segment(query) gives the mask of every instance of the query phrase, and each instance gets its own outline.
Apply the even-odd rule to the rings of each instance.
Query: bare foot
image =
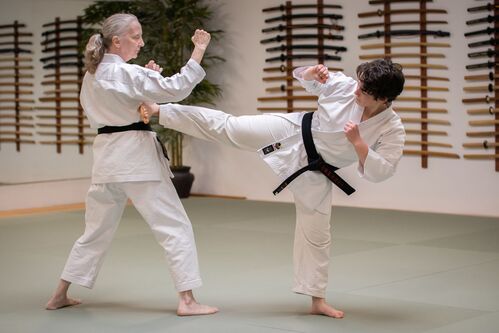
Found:
[[[206,315],[211,314],[218,312],[218,308],[197,303],[193,295],[192,290],[188,290],[179,293],[179,304],[177,310],[177,315],[180,316]]]
[[[54,296],[48,301],[48,302],[45,307],[48,310],[55,310],[66,307],[77,305],[83,303],[78,299],[74,299],[66,297],[61,298]]]
[[[313,297],[312,305],[311,314],[318,315],[323,315],[339,319],[344,317],[344,312],[336,309],[326,303],[325,299]]]
[[[177,311],[177,315],[180,316],[207,315],[212,314],[218,312],[218,308],[206,305],[200,304],[194,301],[189,304],[184,303],[180,302]]]

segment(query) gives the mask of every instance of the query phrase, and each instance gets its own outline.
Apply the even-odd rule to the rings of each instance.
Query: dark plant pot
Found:
[[[195,177],[190,171],[190,166],[181,166],[179,167],[172,167],[171,169],[174,175],[172,181],[177,192],[180,198],[185,198],[189,197],[193,182]]]

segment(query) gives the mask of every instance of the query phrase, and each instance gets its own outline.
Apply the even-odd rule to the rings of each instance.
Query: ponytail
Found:
[[[103,57],[106,50],[104,36],[100,33],[91,36],[86,46],[84,53],[84,57],[85,69],[92,74],[94,74],[97,68]]]

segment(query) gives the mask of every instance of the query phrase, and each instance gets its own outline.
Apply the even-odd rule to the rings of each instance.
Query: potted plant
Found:
[[[170,76],[178,72],[187,61],[190,56],[193,47],[191,37],[195,29],[205,27],[212,17],[213,11],[200,0],[133,0],[131,1],[97,1],[86,8],[82,18],[83,22],[92,26],[100,23],[107,17],[115,13],[124,12],[134,14],[142,24],[144,45],[138,58],[133,62],[143,65],[152,58],[163,67],[162,75]],[[160,126],[153,120],[151,124],[162,143],[166,145],[169,153],[171,167],[175,176],[173,182],[180,197],[188,197],[194,177],[190,171],[190,167],[184,165],[182,155],[183,134]],[[221,90],[219,86],[206,79],[197,85],[190,96],[180,103],[187,104],[213,104],[213,100],[221,94]],[[218,56],[212,56],[209,47],[204,56],[202,65],[205,70],[214,64],[225,60]],[[221,30],[210,31],[212,42],[218,38],[222,32]],[[89,37],[96,29],[87,29],[86,33]],[[85,43],[89,38],[84,38]]]

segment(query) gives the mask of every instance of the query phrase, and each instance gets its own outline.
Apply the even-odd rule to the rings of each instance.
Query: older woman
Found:
[[[311,313],[340,318],[344,316],[343,312],[332,307],[325,300],[328,275],[330,248],[331,187],[333,182],[349,195],[355,190],[334,172],[338,169],[357,162],[359,175],[372,182],[379,182],[392,176],[401,157],[406,133],[400,119],[391,106],[391,102],[403,91],[404,77],[400,66],[388,60],[381,59],[359,65],[357,69],[358,80],[345,76],[342,72],[330,73],[324,65],[296,68],[293,75],[307,91],[318,96],[318,110],[312,113],[268,114],[236,117],[223,112],[204,108],[171,104],[159,105],[145,104],[140,108],[145,118],[157,114],[162,125],[200,138],[226,144],[250,151],[258,151],[263,160],[285,181],[273,192],[277,193],[289,184],[289,189],[293,192],[296,209],[296,226],[294,248],[294,292],[311,296],[312,300]]]
[[[91,36],[87,44],[85,53],[86,73],[83,80],[80,96],[81,104],[92,127],[99,130],[93,146],[94,161],[92,172],[92,183],[87,195],[85,220],[86,226],[84,234],[75,242],[61,276],[58,287],[45,307],[51,310],[78,304],[79,300],[68,297],[67,292],[71,282],[85,287],[92,288],[129,198],[149,225],[159,243],[163,248],[175,286],[179,294],[178,315],[214,314],[219,309],[197,303],[191,290],[201,286],[196,247],[192,227],[170,179],[171,174],[167,160],[151,128],[143,123],[136,111],[141,102],[173,102],[183,100],[204,77],[205,73],[200,64],[211,36],[203,30],[197,30],[192,38],[194,48],[191,58],[178,74],[166,78],[160,75],[162,69],[152,60],[144,67],[126,63],[136,57],[144,45],[141,26],[136,17],[129,14],[114,14],[103,22],[101,33]]]

